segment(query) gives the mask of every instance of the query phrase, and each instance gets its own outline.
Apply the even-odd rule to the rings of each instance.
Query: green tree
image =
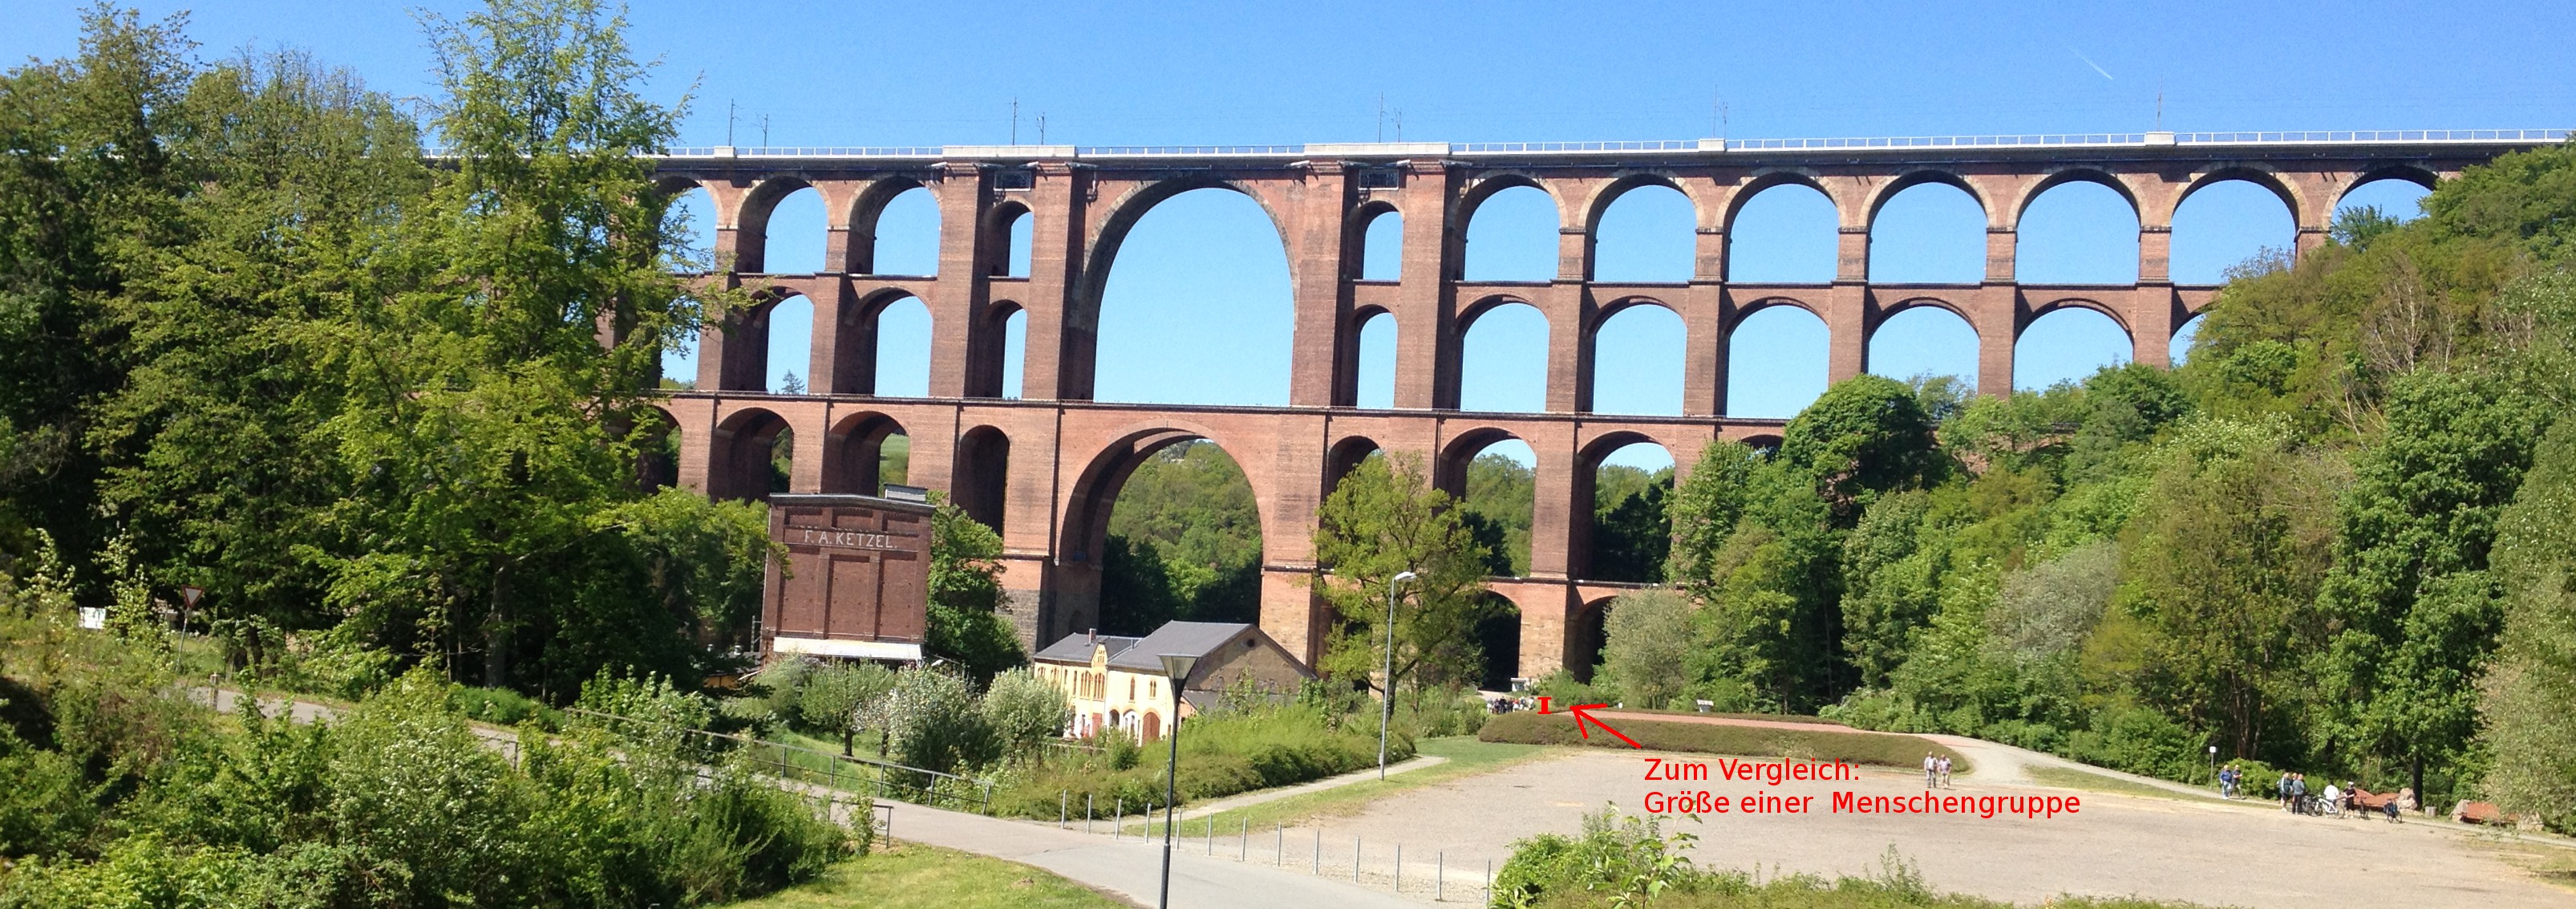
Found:
[[[2356,758],[2379,758],[2406,766],[2421,793],[2427,765],[2446,772],[2462,755],[2478,728],[2476,681],[2493,652],[2504,614],[2486,571],[2498,516],[2511,501],[2554,410],[2508,383],[2477,376],[2424,371],[2395,382],[2385,413],[2387,428],[2356,462],[2354,486],[2342,501],[2335,566],[2319,595],[2319,605],[2339,626],[2321,671],[2340,720],[2324,728],[2329,742]]]
[[[1694,606],[1690,599],[1674,591],[1650,590],[1623,594],[1610,603],[1605,621],[1604,680],[1615,686],[1629,706],[1651,709],[1666,706],[1694,680],[1688,674],[1692,641],[1691,616]]]
[[[1896,380],[1865,374],[1835,384],[1784,427],[1778,460],[1814,480],[1818,491],[1826,498],[1839,525],[1848,526],[1878,493],[1936,483],[1946,475],[1948,460],[1935,446],[1934,423],[1922,409],[1914,389]]]
[[[944,500],[937,506],[932,519],[932,559],[929,581],[929,654],[958,664],[980,680],[1025,662],[1027,656],[1011,623],[996,611],[1004,595],[1000,585],[1002,544],[998,534]]]
[[[863,662],[848,663],[832,661],[813,668],[805,674],[797,690],[796,708],[799,719],[809,728],[840,736],[846,755],[852,754],[855,737],[860,728],[862,707],[890,692],[894,683],[893,673],[881,665]]]
[[[2331,483],[2325,465],[2290,449],[2277,428],[2208,420],[2185,428],[2174,443],[2121,547],[2130,580],[2119,609],[2142,629],[2133,656],[2138,687],[2146,699],[2195,728],[2208,731],[2231,755],[2278,758],[2292,742],[2273,742],[2280,718],[2307,701],[2306,659],[2324,640],[2327,624],[2316,608],[2317,590],[2331,561],[2333,538]]]
[[[1371,681],[1384,693],[1409,680],[1421,687],[1476,681],[1481,658],[1474,643],[1474,626],[1497,608],[1485,597],[1486,552],[1474,542],[1453,499],[1431,485],[1417,458],[1402,454],[1365,461],[1344,478],[1320,508],[1315,553],[1330,574],[1318,581],[1318,593],[1334,606],[1342,622],[1328,643],[1322,669],[1337,679]],[[1376,679],[1387,655],[1385,617],[1389,582],[1407,570],[1417,576],[1403,587],[1395,622],[1392,678]]]
[[[997,676],[985,693],[981,705],[986,720],[1007,754],[1034,758],[1044,742],[1062,735],[1072,722],[1072,708],[1062,689],[1038,676],[1028,668],[1021,666]]]
[[[2576,829],[2576,720],[2566,709],[2576,702],[2576,569],[2576,527],[2566,517],[2576,513],[2576,421],[2561,420],[2549,431],[2513,501],[2500,515],[2490,569],[2505,598],[2505,624],[2498,651],[2481,685],[2482,745],[2494,758],[2483,785],[2508,811],[2536,813],[2561,832]]]

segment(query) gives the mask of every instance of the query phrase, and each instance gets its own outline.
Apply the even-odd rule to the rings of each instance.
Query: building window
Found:
[[[1148,698],[1159,698],[1159,679],[1149,679],[1148,682],[1147,694]]]
[[[1133,702],[1136,698],[1136,677],[1131,675],[1129,679],[1129,684],[1127,687],[1127,699]]]

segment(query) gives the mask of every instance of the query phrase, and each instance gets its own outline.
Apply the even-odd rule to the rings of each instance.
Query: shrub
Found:
[[[540,727],[551,731],[563,728],[564,714],[513,690],[461,686],[450,690],[449,705],[467,719],[504,726],[514,726],[527,721],[535,721]]]
[[[851,752],[854,739],[862,724],[861,710],[869,703],[884,696],[893,689],[896,680],[893,672],[878,664],[835,662],[816,666],[803,673],[794,703],[795,715],[800,725],[814,733],[840,738],[845,755]]]
[[[1006,753],[1016,756],[1034,754],[1048,740],[1061,734],[1071,721],[1072,707],[1061,690],[1024,667],[997,676],[984,695],[982,706],[986,720]]]
[[[1688,833],[1663,834],[1660,818],[1619,817],[1613,808],[1585,815],[1577,838],[1548,833],[1515,843],[1513,853],[1494,878],[1491,890],[1494,906],[1528,906],[1553,895],[1603,892],[1621,901],[1656,896],[1697,876],[1684,853],[1696,838]]]
[[[987,763],[997,757],[997,742],[969,683],[956,675],[933,668],[919,667],[896,672],[889,692],[870,703],[868,725],[885,730],[889,751],[899,763],[925,770],[949,773]]]
[[[1364,732],[1349,725],[1336,729],[1323,708],[1311,703],[1293,702],[1279,705],[1258,704],[1193,716],[1180,724],[1180,771],[1176,782],[1183,804],[1252,790],[1300,783],[1374,766],[1378,754],[1374,721]],[[1148,802],[1163,802],[1169,744],[1160,741],[1140,747],[1115,734],[1100,740],[1098,752],[1053,754],[1039,763],[1006,775],[995,796],[995,814],[1054,818],[1064,797],[1078,816],[1089,795],[1099,817],[1109,817],[1123,798],[1130,814]],[[1412,737],[1398,730],[1389,735],[1389,760],[1406,760],[1415,754]]]

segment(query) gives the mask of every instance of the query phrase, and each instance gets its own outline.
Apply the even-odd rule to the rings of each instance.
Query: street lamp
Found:
[[[1380,744],[1378,759],[1380,779],[1384,780],[1386,776],[1388,733],[1391,717],[1393,689],[1392,662],[1394,647],[1395,611],[1398,586],[1405,582],[1413,580],[1418,576],[1412,571],[1403,571],[1388,581],[1386,625],[1386,652],[1384,660]]]
[[[1165,847],[1162,868],[1161,892],[1158,907],[1168,909],[1173,833],[1173,804],[1176,800],[1177,746],[1183,685],[1199,658],[1191,655],[1177,654],[1160,654],[1159,658],[1164,668],[1174,700],[1174,708],[1167,732],[1170,743],[1167,778]]]

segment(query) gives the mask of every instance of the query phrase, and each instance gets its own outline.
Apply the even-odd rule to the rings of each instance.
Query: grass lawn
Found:
[[[2044,785],[2137,797],[2155,798],[2206,804],[2219,803],[2215,800],[2190,795],[2090,771],[2058,767],[2030,766],[2025,771],[2034,781]],[[2224,803],[2250,807],[2278,809],[2277,803],[2261,800],[2239,800]]]
[[[1950,756],[1961,773],[1971,769],[1971,763],[1951,749],[1912,735],[1852,730],[1837,725],[1811,724],[1815,729],[1745,726],[1695,722],[1632,719],[1620,719],[1618,729],[1648,750],[1831,761],[1898,767],[1919,767],[1925,753]],[[1596,731],[1587,738],[1579,735],[1574,721],[1567,716],[1517,712],[1491,718],[1478,735],[1483,741],[1547,745],[1629,748],[1628,741]]]
[[[1446,758],[1445,763],[1390,776],[1384,781],[1373,779],[1219,812],[1213,819],[1220,837],[1230,832],[1285,824],[1294,825],[1313,818],[1355,815],[1376,800],[1394,794],[1496,770],[1546,755],[1550,750],[1539,746],[1485,742],[1467,736],[1417,739],[1417,754]],[[1182,831],[1205,830],[1206,819],[1181,821]],[[1139,831],[1143,826],[1131,818],[1127,830]]]
[[[731,904],[729,909],[818,909],[845,907],[876,909],[1126,909],[1132,905],[1033,867],[920,844],[905,844],[835,864],[820,880],[752,900]]]

